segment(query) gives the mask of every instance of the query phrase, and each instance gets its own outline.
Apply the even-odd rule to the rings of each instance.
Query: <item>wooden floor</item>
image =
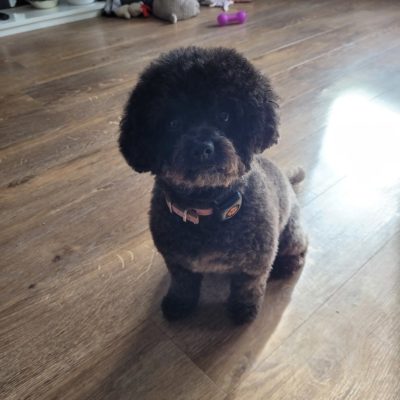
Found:
[[[343,399],[384,400],[400,398],[400,5],[398,1],[348,0],[330,1],[259,0],[243,6],[250,15],[246,25],[215,28],[216,9],[203,8],[199,17],[173,25],[152,19],[142,20],[95,19],[1,39],[0,120],[0,257],[0,399],[11,399],[248,400],[334,400]],[[226,282],[213,276],[205,284],[199,311],[186,321],[170,324],[163,320],[158,305],[169,284],[163,261],[154,248],[149,232],[147,215],[152,177],[131,172],[117,151],[116,141],[122,106],[141,69],[162,51],[186,44],[235,46],[270,76],[281,98],[281,143],[266,154],[283,167],[303,164],[308,174],[299,196],[312,245],[305,270],[292,280],[270,283],[261,316],[250,326],[233,327],[225,315]]]

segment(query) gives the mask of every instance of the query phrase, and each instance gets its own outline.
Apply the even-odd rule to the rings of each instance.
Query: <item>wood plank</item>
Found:
[[[399,283],[397,277],[400,264],[398,255],[400,232],[397,232],[387,244],[381,249],[340,288],[299,330],[251,372],[243,383],[227,398],[246,397],[246,392],[250,390],[254,398],[267,398],[278,399],[289,398],[364,399],[396,399],[400,393],[400,386],[397,377],[400,371],[398,332],[398,303]],[[265,374],[273,374],[275,387],[281,382],[285,389],[274,393],[274,387],[268,384]],[[289,354],[290,348],[297,348],[296,352]],[[261,381],[261,370],[264,375]]]
[[[379,340],[375,337],[364,333],[359,329],[358,320],[354,320],[345,318],[330,307],[324,306],[286,342],[266,360],[255,368],[249,375],[226,399],[242,398],[283,400],[288,398],[295,399],[321,399],[334,400],[338,399],[395,400],[400,396],[400,387],[398,377],[400,373],[400,367],[398,346],[394,348]]]
[[[349,320],[356,321],[358,330],[378,337],[383,342],[393,349],[398,349],[399,341],[398,333],[400,332],[399,303],[400,284],[398,276],[400,267],[399,251],[400,247],[400,232],[398,232],[382,249],[341,288],[334,295],[327,304],[337,312]]]
[[[133,86],[133,82],[129,82],[118,90],[106,91],[100,94],[82,98],[80,100],[76,99],[72,102],[67,99],[59,104],[51,104],[46,106],[38,100],[34,100],[30,97],[35,102],[41,105],[37,108],[23,114],[19,114],[16,110],[15,115],[3,118],[2,126],[0,128],[0,147],[2,157],[6,157],[8,151],[11,146],[15,145],[11,151],[18,151],[27,147],[31,144],[34,145],[37,140],[45,140],[59,134],[63,131],[67,132],[89,124],[94,121],[108,118],[108,123],[112,123],[118,121],[129,92]],[[23,100],[23,95],[17,98]],[[30,138],[34,141],[29,142]],[[40,138],[43,134],[44,138]]]
[[[208,399],[215,400],[222,399],[223,393],[175,346],[153,325],[149,323],[143,324],[134,329],[127,324],[127,329],[115,331],[113,323],[121,324],[119,320],[115,320],[107,327],[92,325],[93,319],[88,315],[86,320],[75,322],[75,328],[81,330],[81,337],[75,339],[75,346],[68,349],[59,348],[58,342],[67,336],[66,330],[71,328],[68,324],[63,328],[59,326],[51,330],[53,337],[43,336],[42,340],[47,342],[45,354],[40,354],[35,346],[36,342],[26,345],[15,354],[6,355],[9,362],[8,371],[16,373],[21,383],[18,390],[14,390],[12,376],[2,376],[2,395],[17,398],[48,399],[60,398],[77,399],[139,399],[143,400],[158,399],[172,398],[186,400],[188,391],[192,400]],[[29,357],[36,356],[35,369],[27,374],[22,367],[28,352],[32,352]],[[110,340],[99,343],[97,339],[106,334]],[[99,313],[103,317],[109,315],[103,307]],[[56,360],[62,352],[62,362]],[[181,390],[182,385],[187,386],[185,391]],[[98,334],[104,330],[103,334]]]
[[[2,296],[11,295],[13,289],[12,282],[22,289],[30,284],[29,279],[21,278],[35,272],[40,280],[56,268],[70,274],[71,270],[64,271],[64,267],[79,269],[84,260],[90,262],[92,255],[101,256],[147,230],[147,215],[151,186],[151,178],[143,175],[137,181],[127,174],[122,174],[118,182],[114,174],[119,170],[108,163],[102,154],[96,161],[84,159],[79,163],[72,163],[64,171],[64,179],[55,184],[53,176],[59,176],[56,171],[52,171],[53,175],[40,177],[18,187],[10,189],[9,195],[2,204],[3,209],[1,242],[2,246],[2,265],[3,277],[1,281]],[[30,202],[22,201],[17,209],[18,213],[14,212],[15,191],[19,192],[21,196],[25,193],[35,193]],[[104,160],[103,172],[98,168],[99,176],[89,185],[84,170],[96,168]],[[29,269],[14,269],[16,260],[21,265],[31,265]],[[124,166],[118,156],[118,162],[129,172],[128,168]],[[123,211],[123,206],[134,207]],[[136,203],[142,204],[143,208],[137,207]],[[66,189],[67,181],[70,189]]]

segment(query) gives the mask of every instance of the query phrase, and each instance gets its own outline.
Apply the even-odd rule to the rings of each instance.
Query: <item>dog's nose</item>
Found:
[[[193,147],[192,151],[192,155],[197,161],[201,161],[201,162],[209,160],[213,157],[215,149],[214,146],[213,142],[208,140],[209,141],[198,141],[200,142],[194,144]]]

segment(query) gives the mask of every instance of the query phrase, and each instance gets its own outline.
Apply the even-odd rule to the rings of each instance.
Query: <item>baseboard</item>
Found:
[[[25,6],[3,10],[1,11],[11,16],[9,20],[4,21],[0,21],[0,37],[34,30],[90,18],[97,17],[104,7],[105,2],[101,1],[86,5],[70,5],[64,0],[60,0],[60,4],[56,7],[49,9],[42,10],[36,9],[30,6]]]

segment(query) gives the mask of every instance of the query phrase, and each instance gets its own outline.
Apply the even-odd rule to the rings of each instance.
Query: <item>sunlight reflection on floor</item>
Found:
[[[386,191],[400,181],[400,114],[388,108],[382,103],[371,101],[358,92],[344,94],[337,98],[331,106],[328,123],[320,153],[320,160],[325,164],[336,174],[346,176],[351,182],[346,202],[361,206],[376,205]]]

